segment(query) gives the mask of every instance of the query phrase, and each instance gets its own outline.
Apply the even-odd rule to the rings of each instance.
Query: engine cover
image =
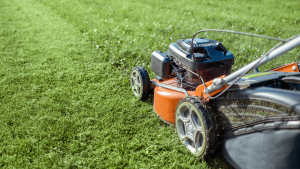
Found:
[[[234,63],[234,55],[223,46],[220,42],[213,40],[202,38],[195,38],[193,42],[193,46],[194,54],[195,59],[199,74],[200,74],[205,82],[213,79],[220,76],[225,75],[229,75],[231,72],[231,68]],[[183,39],[169,45],[168,52],[170,56],[191,70],[196,71],[194,62],[192,58],[191,47],[191,39]]]

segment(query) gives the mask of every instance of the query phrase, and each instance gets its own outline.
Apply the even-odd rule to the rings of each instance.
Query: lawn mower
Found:
[[[169,45],[168,52],[154,51],[151,58],[151,70],[158,76],[151,80],[145,68],[141,67],[134,67],[131,72],[130,79],[131,88],[136,98],[144,100],[153,94],[154,99],[153,108],[157,115],[165,122],[175,126],[179,140],[196,158],[208,158],[217,148],[221,150],[224,158],[235,168],[299,168],[300,162],[300,63],[296,62],[279,66],[267,71],[259,72],[258,67],[300,45],[300,36],[284,39],[233,31],[209,29],[197,32],[192,39],[182,39]],[[196,36],[197,34],[208,31],[223,32],[275,40],[281,42],[260,58],[232,73],[231,69],[234,62],[234,55],[218,41]],[[247,74],[252,69],[254,73]]]

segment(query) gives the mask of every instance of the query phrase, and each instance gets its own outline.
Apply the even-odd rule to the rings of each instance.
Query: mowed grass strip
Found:
[[[0,33],[1,61],[1,84],[0,95],[1,99],[0,128],[0,166],[8,168],[75,168],[89,167],[96,168],[122,168],[129,167],[133,168],[190,167],[208,167],[206,162],[200,162],[191,156],[187,150],[178,142],[173,128],[166,125],[153,113],[151,100],[145,102],[137,101],[132,95],[128,83],[128,73],[108,63],[102,62],[102,57],[96,52],[92,43],[87,41],[80,31],[67,20],[62,18],[52,10],[37,1],[22,1],[1,2],[1,29]]]
[[[186,1],[160,0],[146,0],[142,1],[130,0],[126,1],[118,0],[102,1],[104,0],[43,0],[42,3],[56,11],[61,17],[65,18],[74,24],[78,30],[80,30],[87,39],[93,41],[95,48],[98,44],[99,53],[106,61],[124,69],[130,69],[134,66],[145,66],[150,73],[150,63],[151,53],[155,50],[167,51],[169,44],[176,41],[181,38],[191,38],[195,32],[204,29],[219,29],[232,30],[283,38],[287,38],[300,33],[299,27],[300,23],[300,5],[297,1],[289,0],[285,1],[275,0],[256,0],[252,1],[242,0],[238,1],[226,0],[219,1],[193,0]],[[278,42],[259,38],[223,33],[218,33],[209,32],[200,34],[197,36],[218,40],[222,42],[235,56],[235,64],[232,70],[234,71],[255,60],[274,46]],[[262,72],[263,71],[279,65],[296,61],[300,59],[299,55],[300,49],[285,55],[261,67]],[[151,77],[156,76],[151,72]]]

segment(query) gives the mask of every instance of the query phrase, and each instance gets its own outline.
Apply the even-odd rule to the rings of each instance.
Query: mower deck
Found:
[[[176,82],[173,78],[169,78],[171,79],[164,80],[160,82],[160,81],[156,79],[152,79],[151,81],[154,88],[154,101],[153,106],[154,110],[159,117],[164,121],[170,124],[174,125],[175,123],[175,114],[176,107],[179,101],[184,98],[187,96],[185,95],[184,90],[178,91],[176,91],[176,89],[181,90],[177,86]],[[195,91],[187,91],[187,94],[191,96],[195,95]],[[164,87],[158,86],[156,86],[160,84],[166,85]],[[167,85],[169,88],[173,87],[173,90],[171,89],[166,88]]]

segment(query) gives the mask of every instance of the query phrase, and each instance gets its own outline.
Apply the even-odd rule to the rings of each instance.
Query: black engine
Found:
[[[203,78],[204,82],[208,81],[220,76],[225,75],[229,75],[231,72],[231,68],[234,63],[234,58],[233,54],[224,47],[220,42],[213,40],[202,38],[195,38],[193,42],[194,58],[195,58],[196,66],[192,58],[191,43],[191,39],[183,39],[169,45],[168,52],[164,53],[157,51],[153,51],[151,61],[152,65],[151,68],[153,72],[157,74],[160,78],[164,79],[168,79],[172,77],[176,78],[178,87],[184,88],[191,91],[195,90],[197,86],[201,84],[198,77],[196,76],[197,72]]]

